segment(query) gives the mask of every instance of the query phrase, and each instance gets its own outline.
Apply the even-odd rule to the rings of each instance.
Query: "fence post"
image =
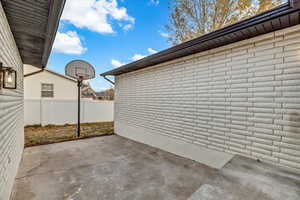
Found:
[[[40,123],[42,127],[43,125],[43,113],[42,108],[43,110],[43,104],[42,106],[43,103],[41,98],[40,101],[40,109],[39,107],[40,111],[40,115],[39,119],[40,117]]]

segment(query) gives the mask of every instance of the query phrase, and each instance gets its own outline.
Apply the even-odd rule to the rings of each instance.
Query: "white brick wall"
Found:
[[[239,154],[272,162],[278,165],[283,165],[300,169],[300,25],[215,49],[148,68],[121,75],[116,77],[115,133],[126,136],[130,134],[127,130],[134,130],[164,135],[183,141],[188,145],[195,144],[203,147],[234,154]]]
[[[0,61],[5,66],[13,67],[17,72],[18,79],[17,82],[17,90],[10,90],[0,89],[0,200],[6,200],[9,198],[10,194],[21,157],[23,149],[23,139],[24,135],[23,130],[23,65],[11,31],[0,1]]]

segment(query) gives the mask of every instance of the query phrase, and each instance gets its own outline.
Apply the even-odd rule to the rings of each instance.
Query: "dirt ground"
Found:
[[[40,126],[31,126],[25,127],[25,147],[33,146],[38,145],[54,143],[79,139],[107,135],[113,135],[113,122],[101,122],[99,123],[87,123],[81,124],[81,135],[78,139],[76,131],[78,126],[74,125],[66,125],[58,126],[50,125],[42,127]]]

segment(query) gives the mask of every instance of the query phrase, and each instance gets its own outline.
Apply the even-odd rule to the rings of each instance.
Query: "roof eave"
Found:
[[[35,75],[45,71],[57,76],[58,76],[67,80],[71,81],[75,83],[77,83],[77,80],[76,80],[72,78],[56,72],[45,68],[43,68],[37,71],[35,71],[31,73],[25,74],[24,77],[27,77]]]
[[[62,14],[66,0],[57,1],[53,0],[51,0],[49,14],[47,30],[47,39],[45,44],[43,53],[42,58],[42,68],[45,68],[47,64],[53,45],[55,39],[59,24],[59,20]]]
[[[42,68],[46,66],[58,28],[59,24],[60,17],[61,17],[66,0],[45,0],[41,1],[31,0],[0,0],[3,8],[12,33],[19,51],[19,53],[23,63]]]
[[[201,43],[208,42],[215,40],[219,40],[221,38],[237,32],[243,30],[247,29],[283,16],[293,12],[299,12],[299,9],[292,6],[288,3],[287,3],[273,9],[260,14],[232,25],[223,28],[194,39],[180,44],[175,46],[139,60],[125,65],[110,71],[100,74],[102,76],[106,76],[110,75],[114,76],[144,68],[183,57],[211,49],[223,46],[239,41],[253,37],[258,36],[259,34],[246,37],[236,38],[229,43],[227,42],[217,45],[211,45],[207,48],[203,50],[201,50]],[[276,29],[278,30],[286,27],[281,26]],[[270,32],[275,31],[275,29],[268,31]],[[297,20],[297,23],[299,23],[299,16]],[[264,34],[269,32],[264,32]]]

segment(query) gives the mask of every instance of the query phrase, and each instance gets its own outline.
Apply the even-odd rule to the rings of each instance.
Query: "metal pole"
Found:
[[[80,91],[81,83],[83,81],[79,80],[78,81],[78,85],[77,83],[78,89],[78,117],[77,132],[77,137],[80,137],[80,105],[81,91],[80,93],[81,89]]]

